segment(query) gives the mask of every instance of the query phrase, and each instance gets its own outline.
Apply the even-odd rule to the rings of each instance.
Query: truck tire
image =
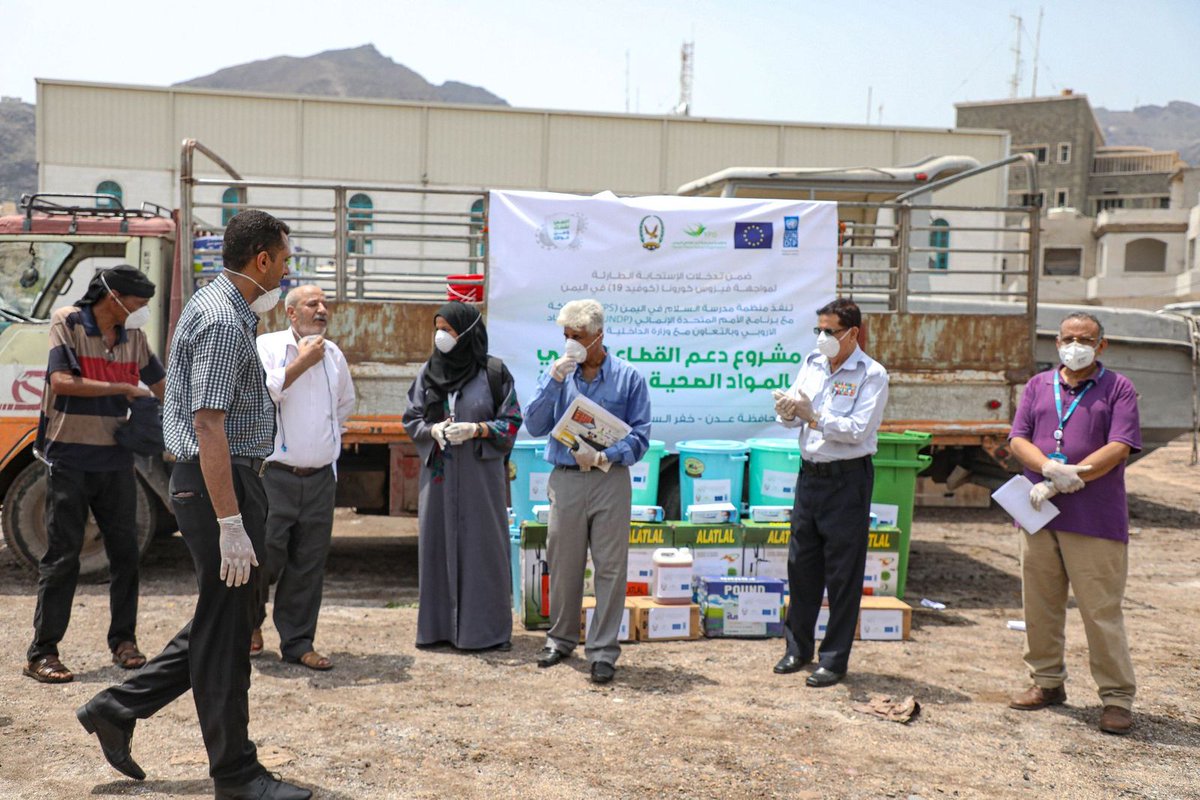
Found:
[[[5,495],[0,515],[4,539],[17,560],[35,573],[48,544],[45,522],[46,466],[35,460],[19,473]],[[98,525],[89,512],[80,559],[80,576],[89,579],[102,580],[107,577],[108,562]],[[153,501],[142,481],[137,479],[136,514],[139,555],[144,554],[157,527],[156,512]]]

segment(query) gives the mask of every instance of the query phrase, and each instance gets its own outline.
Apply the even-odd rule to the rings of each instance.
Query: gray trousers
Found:
[[[324,569],[331,540],[336,488],[333,468],[328,466],[312,475],[301,477],[285,470],[269,467],[261,479],[270,505],[266,523],[266,561],[260,586],[257,624],[260,628],[266,616],[266,604],[271,584],[275,584],[273,620],[281,641],[281,653],[286,659],[297,660],[314,649],[314,640],[322,597]]]
[[[550,603],[551,627],[545,645],[569,654],[579,643],[582,600],[587,554],[590,547],[595,571],[594,577],[596,606],[585,649],[589,662],[615,663],[620,654],[619,633],[626,594],[631,498],[630,476],[627,466],[613,465],[607,474],[596,468],[585,472],[556,467],[548,480],[548,494],[551,508],[548,529],[547,555],[550,574]]]

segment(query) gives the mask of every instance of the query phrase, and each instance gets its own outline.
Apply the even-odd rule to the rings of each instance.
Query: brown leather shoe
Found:
[[[1009,704],[1010,708],[1018,710],[1038,710],[1053,705],[1062,705],[1066,700],[1065,687],[1061,686],[1047,689],[1035,685],[1020,694],[1013,697]]]
[[[1116,735],[1125,735],[1129,733],[1133,724],[1131,711],[1122,707],[1107,704],[1103,709],[1098,728],[1103,732]]]

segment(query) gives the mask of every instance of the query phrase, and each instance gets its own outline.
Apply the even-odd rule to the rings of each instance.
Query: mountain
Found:
[[[325,96],[498,105],[509,105],[506,101],[481,87],[449,80],[439,86],[430,83],[417,73],[383,55],[371,44],[350,49],[332,50],[305,57],[281,56],[226,68],[205,76],[175,84],[184,87]]]
[[[1164,106],[1141,106],[1129,111],[1111,111],[1104,108],[1095,108],[1095,114],[1108,145],[1142,145],[1164,150],[1178,150],[1182,158],[1194,167],[1200,165],[1200,106],[1182,101],[1173,101]]]
[[[35,114],[34,105],[25,103],[16,98],[6,97],[0,99],[0,201],[17,201],[22,193],[33,193],[37,187],[37,171],[35,157]]]

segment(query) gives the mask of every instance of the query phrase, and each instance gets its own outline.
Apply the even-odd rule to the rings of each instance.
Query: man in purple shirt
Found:
[[[1010,434],[1012,451],[1025,468],[1025,476],[1035,482],[1029,501],[1037,509],[1050,497],[1060,513],[1047,528],[1035,534],[1019,532],[1027,645],[1025,657],[1034,685],[1010,701],[1011,709],[1034,710],[1066,702],[1064,650],[1068,585],[1073,592],[1085,627],[1092,673],[1103,705],[1099,728],[1106,733],[1125,734],[1131,730],[1135,680],[1123,623],[1122,604],[1127,573],[1128,513],[1123,472],[1130,453],[1142,449],[1135,389],[1127,377],[1106,369],[1096,358],[1106,348],[1102,324],[1091,314],[1076,312],[1063,319],[1057,341],[1062,366],[1034,376],[1026,386]]]

